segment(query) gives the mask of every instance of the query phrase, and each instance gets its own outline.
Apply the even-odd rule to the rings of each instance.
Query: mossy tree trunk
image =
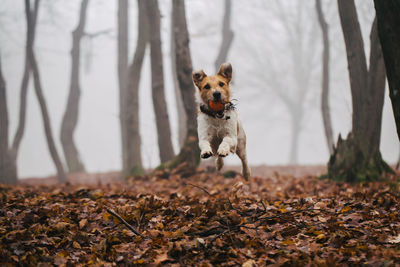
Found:
[[[186,124],[187,132],[185,141],[178,155],[173,160],[169,162],[168,167],[173,168],[183,163],[187,163],[188,166],[195,169],[199,163],[200,157],[200,151],[198,146],[197,123],[197,108],[194,95],[195,89],[191,78],[192,72],[192,65],[189,44],[189,36],[186,22],[185,5],[183,0],[173,0],[173,26],[175,46],[175,50],[176,70],[184,108],[187,115]]]
[[[183,103],[182,98],[181,91],[179,87],[178,77],[177,76],[175,52],[175,40],[173,26],[174,21],[173,17],[174,11],[172,7],[171,12],[171,28],[170,45],[171,67],[172,76],[174,88],[176,104],[177,109],[178,125],[178,140],[179,148],[183,147],[186,137],[186,114]]]
[[[151,70],[152,90],[152,96],[155,115],[159,150],[160,160],[162,164],[170,160],[174,157],[174,152],[171,139],[171,134],[169,118],[165,96],[165,88],[163,70],[163,63],[161,42],[160,21],[160,12],[157,0],[145,0],[149,25],[148,29],[150,45]]]
[[[384,162],[381,156],[379,148],[381,132],[382,110],[383,106],[385,83],[385,68],[381,49],[378,37],[376,18],[373,23],[370,36],[371,46],[369,68],[367,66],[360,26],[358,20],[354,0],[338,0],[339,13],[346,47],[347,56],[353,107],[352,124],[352,130],[344,141],[340,136],[334,152],[329,161],[328,166],[328,176],[333,179],[351,182],[355,182],[375,180],[379,179],[383,173],[392,171],[390,167]]]

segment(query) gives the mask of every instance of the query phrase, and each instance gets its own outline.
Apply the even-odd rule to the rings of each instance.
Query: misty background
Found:
[[[275,1],[256,0],[252,1],[232,0],[231,28],[234,32],[233,43],[228,54],[228,61],[232,63],[234,75],[231,87],[247,135],[248,158],[250,165],[325,164],[329,156],[320,112],[322,45],[321,34],[316,15],[314,0],[301,1],[297,0]],[[81,101],[78,126],[74,136],[87,172],[97,172],[121,169],[121,154],[117,70],[117,1],[93,0],[89,2],[86,30],[90,37],[85,37],[81,43],[82,53]],[[58,151],[62,151],[59,139],[61,122],[68,96],[71,62],[70,51],[72,43],[71,32],[77,25],[81,0],[43,0],[39,12],[35,49]],[[6,81],[11,133],[13,137],[17,125],[20,85],[23,72],[26,26],[23,1],[3,0],[0,9],[0,50],[4,77]],[[352,107],[345,49],[339,19],[336,1],[323,1],[323,8],[330,28],[329,36],[331,47],[331,73],[329,97],[335,142],[339,133],[345,137],[351,128]],[[190,39],[190,46],[194,69],[203,69],[208,74],[216,73],[214,62],[219,50],[225,1],[185,0]],[[48,151],[38,104],[33,93],[32,78],[28,90],[26,131],[22,141],[17,164],[20,177],[43,176],[55,174],[55,168]],[[141,148],[144,168],[150,168],[159,165],[157,137],[151,94],[149,47],[146,52],[140,84],[140,129],[142,140]],[[178,123],[171,69],[170,36],[171,0],[160,0],[162,42],[166,96],[175,152],[178,153]],[[399,154],[399,144],[396,134],[394,119],[386,86],[382,125],[381,150],[383,158],[389,163],[397,162]],[[369,33],[375,12],[372,1],[356,1],[366,51],[369,51]],[[129,16],[129,62],[135,49],[137,33],[137,2],[130,1]],[[294,120],[300,121],[300,128],[293,130],[293,118],[285,99],[291,99],[296,109]],[[294,134],[298,137],[297,157],[293,155],[291,145]],[[239,164],[237,157],[228,157],[227,164]]]

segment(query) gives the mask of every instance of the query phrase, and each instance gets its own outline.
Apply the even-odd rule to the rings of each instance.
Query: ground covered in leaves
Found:
[[[240,176],[230,178],[202,171],[185,179],[177,174],[131,178],[127,184],[115,184],[88,186],[71,185],[55,186],[0,186],[0,265],[63,266],[87,265],[110,266],[120,265],[231,266],[257,266],[272,265],[301,266],[309,263],[325,266],[355,266],[360,265],[383,266],[400,266],[400,192],[399,177],[391,177],[390,181],[356,185],[319,180],[313,177],[294,178],[276,175],[267,178],[253,177],[246,183]],[[121,222],[119,215],[125,222]]]

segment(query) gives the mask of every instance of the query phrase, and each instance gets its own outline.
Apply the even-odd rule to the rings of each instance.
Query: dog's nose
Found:
[[[219,100],[221,97],[221,92],[217,91],[213,93],[213,95],[214,99]]]

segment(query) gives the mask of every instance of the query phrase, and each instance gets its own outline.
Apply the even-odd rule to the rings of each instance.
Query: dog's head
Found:
[[[232,67],[230,63],[222,63],[217,74],[212,76],[207,76],[202,69],[193,73],[192,76],[193,81],[199,90],[201,100],[204,104],[208,104],[210,101],[217,102],[221,102],[224,104],[230,102],[231,94],[229,84],[232,78]]]

